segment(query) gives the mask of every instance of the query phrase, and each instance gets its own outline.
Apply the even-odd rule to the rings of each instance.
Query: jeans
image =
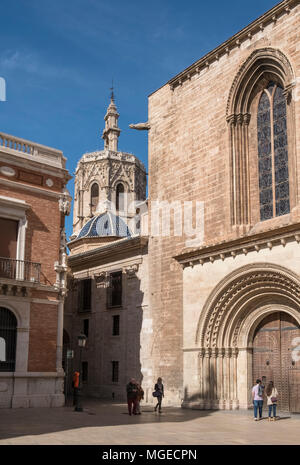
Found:
[[[269,417],[271,417],[272,415],[272,409],[273,411],[273,417],[275,418],[276,416],[276,405],[275,403],[273,404],[268,406],[269,408]]]
[[[262,418],[263,401],[264,400],[255,400],[253,401],[254,405],[254,417],[257,418],[257,408],[259,411],[259,418]]]

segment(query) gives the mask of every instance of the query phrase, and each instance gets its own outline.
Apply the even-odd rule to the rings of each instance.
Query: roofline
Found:
[[[251,38],[253,34],[258,32],[271,22],[276,22],[279,15],[285,14],[289,14],[291,9],[299,4],[300,0],[283,0],[272,8],[253,21],[247,26],[238,32],[220,45],[218,46],[188,67],[183,70],[157,89],[148,95],[148,98],[164,87],[169,84],[172,90],[173,90],[176,85],[181,85],[184,79],[190,79],[192,74],[199,74],[200,70],[209,66],[214,61],[219,60],[220,56],[225,54],[229,54],[232,49],[240,46],[242,41]]]
[[[78,267],[78,265],[84,266],[87,261],[92,262],[97,261],[101,259],[105,260],[107,258],[112,261],[112,254],[117,248],[117,253],[121,253],[125,251],[130,251],[139,247],[143,247],[148,244],[148,236],[135,236],[133,237],[121,239],[103,246],[87,251],[79,253],[75,255],[68,256],[67,261],[69,266],[72,268],[72,266]]]

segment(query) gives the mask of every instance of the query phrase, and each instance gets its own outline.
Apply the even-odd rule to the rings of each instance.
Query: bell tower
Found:
[[[135,155],[118,150],[118,139],[121,131],[118,125],[119,114],[115,102],[113,87],[111,89],[110,103],[108,107],[104,118],[105,122],[105,126],[102,137],[104,140],[104,149],[84,154],[78,162],[75,174],[75,189],[73,215],[73,238],[77,236],[82,228],[91,218],[99,213],[98,204],[105,205],[109,202],[115,205],[116,214],[126,220],[134,215],[129,210],[130,205],[135,201],[143,201],[146,197],[146,171],[144,165]]]

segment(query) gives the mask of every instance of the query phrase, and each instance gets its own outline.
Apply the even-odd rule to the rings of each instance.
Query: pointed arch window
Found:
[[[124,209],[124,188],[123,184],[119,183],[116,188],[116,210],[119,211],[123,211]]]
[[[99,200],[99,187],[97,183],[93,183],[91,187],[91,212],[94,213],[98,204]]]
[[[286,102],[282,86],[270,81],[263,91],[259,101],[257,117],[258,155],[259,179],[260,209],[260,219],[263,221],[278,216],[284,215],[290,212],[289,183],[288,158],[288,142],[287,135]]]

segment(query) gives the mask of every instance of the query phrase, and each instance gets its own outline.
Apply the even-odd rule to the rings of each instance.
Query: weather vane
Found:
[[[111,100],[114,101],[114,97],[113,84],[113,78],[112,81],[112,87],[110,88],[111,92]]]

